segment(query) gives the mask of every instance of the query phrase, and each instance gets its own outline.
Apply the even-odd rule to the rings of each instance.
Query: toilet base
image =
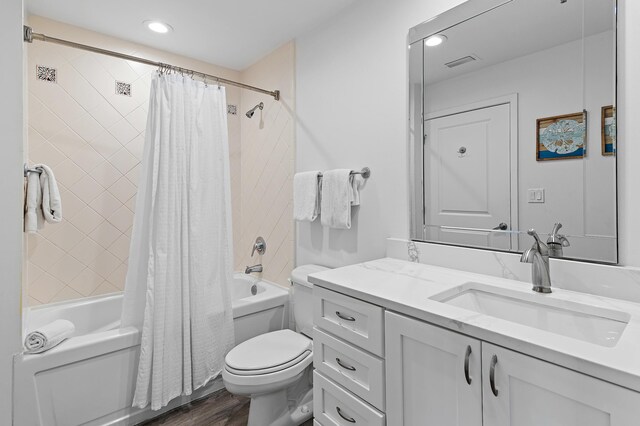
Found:
[[[297,426],[303,423],[312,417],[313,413],[312,372],[312,367],[308,367],[305,371],[301,378],[289,387],[278,391],[256,395],[252,395],[250,405],[249,417],[247,426]]]

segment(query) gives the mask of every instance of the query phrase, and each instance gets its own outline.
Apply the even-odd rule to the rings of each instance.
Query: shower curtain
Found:
[[[142,332],[140,355],[133,406],[160,409],[177,396],[190,394],[220,373],[224,364],[224,357],[234,344],[233,318],[231,305],[232,257],[230,186],[225,88],[210,86],[187,77],[157,73],[152,82],[142,169],[138,190],[122,317],[122,326],[137,326]]]

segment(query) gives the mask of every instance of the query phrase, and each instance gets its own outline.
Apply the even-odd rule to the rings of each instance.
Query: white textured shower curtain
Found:
[[[224,366],[224,356],[235,344],[231,300],[232,266],[231,209],[225,88],[210,86],[180,75],[156,74],[152,83],[141,175],[138,190],[121,326],[136,326],[142,329],[140,357],[133,406],[144,407],[150,403],[153,410],[159,409],[179,395],[188,395],[219,374]]]

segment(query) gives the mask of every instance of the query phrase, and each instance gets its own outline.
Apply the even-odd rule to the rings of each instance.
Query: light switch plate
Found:
[[[542,188],[536,188],[534,189],[528,189],[528,203],[544,203],[545,201],[545,190]]]

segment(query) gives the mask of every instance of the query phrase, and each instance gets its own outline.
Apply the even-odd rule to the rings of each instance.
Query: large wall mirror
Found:
[[[534,227],[544,240],[553,243],[555,257],[617,264],[616,160],[616,0],[470,0],[409,31],[409,68],[412,211],[411,239],[416,240],[520,252],[531,246],[533,240],[525,232]]]

